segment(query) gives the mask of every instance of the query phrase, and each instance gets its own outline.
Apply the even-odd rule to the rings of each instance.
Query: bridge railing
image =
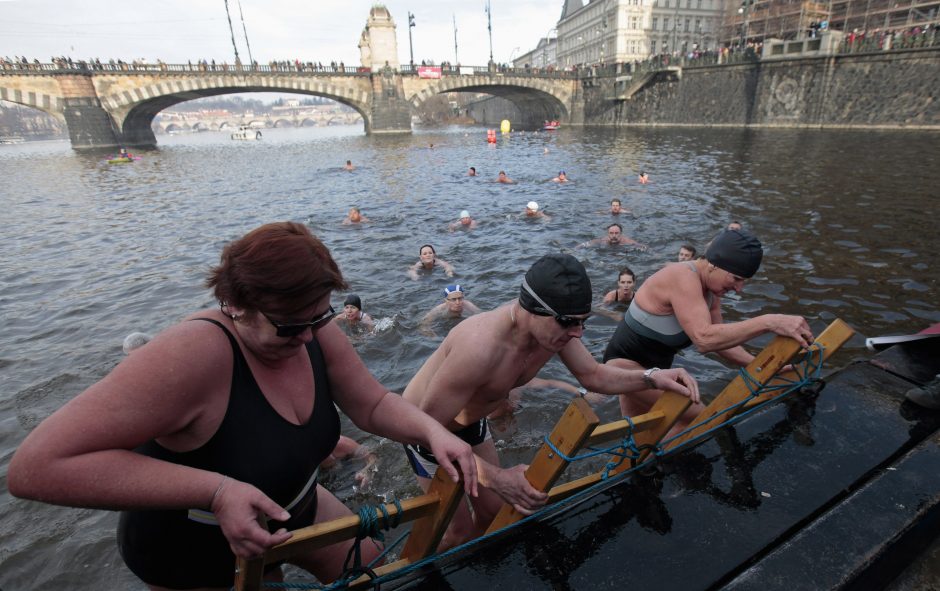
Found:
[[[372,73],[369,68],[343,65],[324,65],[312,62],[302,63],[287,62],[275,64],[243,64],[239,65],[200,63],[188,63],[184,64],[108,62],[104,63],[80,61],[72,62],[47,63],[0,60],[0,74],[24,74],[47,75],[53,73],[88,73],[103,72],[119,74],[160,73],[199,73],[252,74],[331,75],[366,76]],[[459,66],[445,65],[440,67],[442,76],[477,75],[510,76],[568,79],[577,77],[578,73],[573,70],[558,70],[551,68],[517,68],[505,66]],[[398,70],[402,75],[418,75],[419,67],[404,63]]]
[[[151,63],[91,63],[87,62],[59,63],[44,63],[0,60],[0,74],[29,74],[44,75],[52,73],[86,73],[103,72],[121,74],[160,73],[193,73],[264,74],[341,75],[361,76],[370,74],[369,70],[361,67],[324,65],[310,63],[300,64],[264,65],[260,64],[248,65],[211,64],[193,63],[181,64]]]
[[[515,76],[545,78],[568,79],[577,78],[577,72],[573,70],[564,70],[552,68],[521,68],[497,65],[491,66],[467,66],[445,65],[423,66],[407,64],[402,64],[399,71],[404,75],[419,75],[419,69],[424,67],[441,68],[441,76],[480,75],[507,76]]]

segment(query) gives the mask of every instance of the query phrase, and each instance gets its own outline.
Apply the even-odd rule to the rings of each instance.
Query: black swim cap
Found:
[[[355,294],[349,294],[344,301],[344,306],[348,305],[352,305],[361,311],[362,307],[361,300],[359,296]]]
[[[590,280],[583,265],[572,255],[558,253],[544,256],[534,263],[525,275],[525,282],[537,296],[559,315],[579,315],[591,312],[592,290]],[[534,314],[547,315],[534,310],[543,307],[523,286],[520,290],[519,302],[522,308]]]
[[[755,274],[761,263],[763,252],[760,240],[744,230],[723,230],[712,241],[708,247],[705,256],[706,260],[715,266],[740,277],[749,278]]]

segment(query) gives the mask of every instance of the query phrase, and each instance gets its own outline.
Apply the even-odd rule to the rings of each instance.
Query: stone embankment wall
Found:
[[[940,129],[940,47],[875,53],[761,61],[756,63],[683,68],[680,79],[662,74],[628,100],[611,101],[614,91],[614,78],[600,78],[584,88],[585,125],[657,125],[864,128],[899,128]]]

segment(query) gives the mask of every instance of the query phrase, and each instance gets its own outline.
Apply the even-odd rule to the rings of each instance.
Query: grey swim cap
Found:
[[[752,277],[757,271],[762,261],[763,251],[760,241],[745,230],[723,230],[712,241],[708,247],[705,256],[706,260],[717,267],[735,275],[746,278]]]
[[[590,280],[583,265],[572,255],[558,253],[544,256],[534,263],[525,275],[525,282],[539,298],[559,315],[579,315],[591,312],[592,289]],[[544,307],[523,287],[520,291],[519,303],[522,308],[534,314],[543,315],[547,314],[536,310]]]
[[[359,296],[355,294],[349,294],[344,301],[344,306],[349,305],[354,305],[357,309],[362,310],[362,305],[361,300]]]

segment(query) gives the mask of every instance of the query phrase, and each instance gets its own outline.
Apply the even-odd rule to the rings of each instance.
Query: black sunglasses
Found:
[[[583,328],[589,317],[579,318],[566,315],[561,315],[556,312],[535,293],[523,277],[522,285],[523,289],[537,301],[543,307],[535,307],[534,310],[538,313],[550,316],[563,328],[570,328],[574,326],[579,325]]]
[[[314,332],[321,328],[331,321],[336,313],[333,307],[329,306],[328,310],[305,323],[293,324],[280,323],[273,320],[263,312],[260,313],[276,328],[276,336],[286,338],[297,336],[309,328]]]

